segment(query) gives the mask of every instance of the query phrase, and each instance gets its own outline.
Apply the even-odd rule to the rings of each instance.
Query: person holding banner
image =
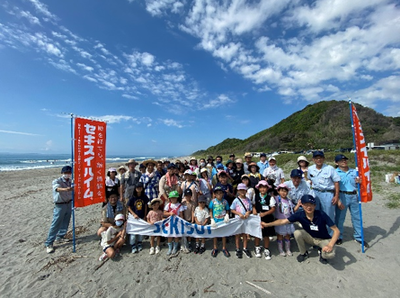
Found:
[[[361,223],[359,205],[357,194],[357,184],[360,180],[355,169],[348,168],[348,158],[342,154],[340,154],[335,157],[335,162],[338,166],[336,170],[341,179],[339,185],[340,186],[339,201],[336,210],[335,223],[339,229],[340,235],[336,243],[337,245],[341,245],[343,241],[343,228],[347,210],[350,210],[351,219],[354,232],[353,236],[356,242],[360,244],[362,243],[361,228]],[[368,243],[364,241],[364,247],[368,248],[369,247]]]
[[[126,204],[133,194],[133,192],[136,186],[139,182],[140,178],[142,174],[137,170],[135,168],[138,164],[134,159],[130,159],[126,164],[127,165],[129,170],[121,177],[121,184],[120,188],[121,200],[122,201]]]
[[[321,151],[313,151],[313,160],[315,164],[309,167],[308,172],[308,177],[312,183],[312,188],[314,191],[317,204],[317,208],[325,212],[330,218],[334,223],[335,219],[335,206],[338,202],[339,198],[339,185],[340,177],[333,167],[324,163],[325,159],[324,153]]]
[[[183,215],[184,207],[181,203],[178,202],[179,195],[178,191],[173,191],[169,193],[168,197],[170,201],[170,202],[165,204],[164,211],[164,216],[168,217],[173,216],[177,216],[183,219]],[[179,237],[172,238],[174,237],[168,237],[168,250],[167,255],[175,254],[178,252],[178,248],[180,239]]]
[[[64,166],[61,170],[62,176],[52,182],[53,194],[53,201],[55,205],[53,211],[53,217],[50,229],[49,230],[47,240],[45,241],[45,245],[47,253],[53,253],[54,251],[53,242],[56,241],[60,242],[69,240],[64,238],[67,232],[71,216],[72,208],[71,204],[72,200],[72,196],[73,188],[71,181],[72,167],[68,166]]]
[[[99,257],[99,261],[104,261],[108,258],[113,258],[119,254],[121,248],[125,242],[125,234],[126,236],[125,227],[125,216],[122,214],[117,214],[114,219],[114,224],[101,233],[101,245],[103,250],[103,254]]]

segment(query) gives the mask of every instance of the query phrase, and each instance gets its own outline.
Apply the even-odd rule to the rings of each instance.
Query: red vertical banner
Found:
[[[360,192],[361,202],[367,202],[372,201],[372,194],[370,173],[369,162],[366,144],[361,125],[355,106],[351,103],[352,111],[353,125],[355,142],[355,146],[359,176],[361,179],[360,188]]]
[[[82,118],[75,118],[74,141],[74,150],[75,154],[74,163],[74,189],[75,193],[74,202],[74,207],[82,207],[102,202],[105,200],[105,185],[104,187],[105,176],[106,156],[105,152],[106,142],[106,123]]]

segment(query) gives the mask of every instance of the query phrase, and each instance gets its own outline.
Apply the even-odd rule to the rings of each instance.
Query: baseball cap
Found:
[[[260,157],[266,157],[267,156],[266,153],[262,153],[261,152]]]
[[[65,166],[61,169],[61,173],[65,173],[70,172],[71,174],[72,170],[72,167],[70,166]]]
[[[217,165],[217,169],[224,169],[224,165],[221,163]]]
[[[169,165],[168,163],[167,169],[174,168],[176,168],[176,165],[174,163],[170,163]]]
[[[325,157],[324,154],[324,152],[320,151],[314,151],[313,154],[313,158],[318,157],[318,156]]]
[[[305,204],[306,203],[310,203],[316,205],[316,201],[314,197],[311,195],[306,194],[308,195],[303,195],[303,197],[301,199],[301,203]]]
[[[177,198],[179,197],[179,195],[178,191],[171,191],[168,196],[168,198],[174,198],[172,197]]]
[[[302,178],[302,176],[303,172],[301,170],[297,169],[293,169],[291,172],[290,177],[294,178],[297,177]]]
[[[338,154],[337,156],[336,154],[335,161],[336,162],[338,162],[343,159],[348,160],[348,158],[342,154]]]
[[[121,220],[125,220],[125,216],[122,214],[117,214],[114,219],[115,219],[115,221]]]
[[[268,159],[268,161],[275,160],[276,162],[276,158],[272,156]]]
[[[213,191],[214,193],[218,191],[224,192],[224,190],[219,186],[215,186],[217,187],[214,187]]]

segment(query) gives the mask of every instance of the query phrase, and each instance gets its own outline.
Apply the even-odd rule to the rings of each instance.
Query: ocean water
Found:
[[[52,168],[56,168],[61,167],[67,165],[71,165],[71,154],[32,154],[34,153],[26,154],[0,153],[0,171],[7,171],[24,170],[33,169]],[[152,158],[156,160],[166,158],[170,159],[174,157],[168,156],[153,156],[111,155],[106,157],[106,163],[116,163],[121,162],[121,164],[126,162],[132,158],[139,162],[147,159]]]

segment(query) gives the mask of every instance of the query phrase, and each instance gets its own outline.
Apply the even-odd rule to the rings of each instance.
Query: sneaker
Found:
[[[116,249],[115,250],[115,257],[120,256],[120,249],[118,248]]]
[[[227,249],[223,249],[222,251],[225,257],[229,258],[230,256],[230,254],[228,250]]]
[[[172,256],[173,255],[174,255],[178,253],[179,245],[179,243],[177,242],[173,242]]]
[[[300,263],[306,260],[308,257],[309,256],[307,251],[303,254],[299,254],[297,257],[298,262],[300,262]]]
[[[196,245],[194,250],[194,254],[198,254],[200,249],[200,246],[198,245]]]
[[[153,246],[152,248],[151,246],[149,254],[152,255],[154,255],[155,254],[155,250]]]
[[[200,247],[199,252],[199,254],[203,254],[205,251],[206,250],[205,247]]]
[[[285,257],[286,257],[286,253],[283,251],[282,250],[279,254],[280,256]]]
[[[108,258],[107,254],[105,253],[104,253],[99,257],[99,261],[103,262],[104,261]]]
[[[161,250],[159,246],[158,245],[155,249],[155,254],[156,254],[160,253],[160,249]]]
[[[188,254],[186,253],[190,253],[189,249],[185,246],[182,246],[181,249],[182,252]]]
[[[329,264],[328,263],[327,259],[323,258],[322,255],[322,250],[320,249],[318,250],[319,258],[319,262],[325,265],[325,264]]]
[[[138,249],[136,247],[132,247],[131,253],[134,254],[138,252]]]
[[[188,252],[192,252],[193,251],[192,247],[192,243],[190,241],[187,246],[187,248]]]
[[[365,248],[369,248],[370,247],[368,243],[365,241],[364,242],[364,246]],[[354,240],[361,245],[362,243],[362,241],[360,240]]]
[[[336,244],[337,245],[342,245],[343,243],[342,239],[337,239]]]
[[[171,242],[172,243],[168,243],[168,247],[167,256],[171,255],[172,253],[173,247],[173,243]]]
[[[237,258],[241,259],[243,255],[242,251],[240,249],[236,249],[236,254]]]
[[[46,251],[49,255],[49,253],[53,253],[55,251],[53,245],[50,245],[46,247]]]
[[[139,252],[142,251],[143,247],[142,249],[142,243],[138,243],[137,246]]]
[[[255,257],[257,258],[261,258],[262,256],[261,251],[261,247],[255,247]]]
[[[271,260],[271,254],[269,249],[268,248],[264,248],[264,255],[266,260]]]
[[[291,251],[289,250],[287,250],[286,253],[287,256],[292,256],[293,255]]]
[[[250,250],[246,249],[243,249],[243,251],[247,258],[252,258],[252,256]]]

